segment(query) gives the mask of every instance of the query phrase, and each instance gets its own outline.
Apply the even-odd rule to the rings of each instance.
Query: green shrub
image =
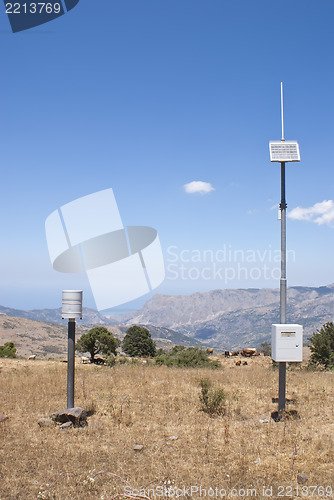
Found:
[[[116,359],[115,355],[111,354],[107,357],[106,362],[106,366],[113,367],[116,363]]]
[[[200,410],[210,415],[210,417],[220,416],[225,414],[225,394],[223,389],[218,389],[214,390],[212,387],[212,383],[208,378],[204,378],[200,380],[200,384],[201,392],[199,396],[200,401],[201,405]]]
[[[127,364],[130,362],[128,358],[125,356],[121,356],[123,355],[119,356],[118,361],[118,363],[122,365]]]
[[[0,346],[0,357],[14,358],[18,357],[16,355],[16,348],[14,342],[7,342],[2,346]]]
[[[172,366],[172,362],[170,358],[167,354],[159,354],[155,359],[155,364],[160,365],[158,366],[164,365],[168,366]]]
[[[156,350],[156,356],[159,356],[167,353],[166,352],[164,349],[160,348]]]
[[[310,359],[310,364],[323,366],[326,368],[334,368],[334,326],[333,322],[326,322],[320,329],[313,333],[312,337],[310,339],[310,348],[312,353]]]
[[[162,354],[156,358],[156,364],[161,365],[181,367],[204,367],[215,368],[222,367],[218,360],[211,360],[207,352],[199,348],[179,346],[174,346],[172,350],[168,353]]]

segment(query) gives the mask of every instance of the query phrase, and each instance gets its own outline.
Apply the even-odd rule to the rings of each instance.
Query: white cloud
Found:
[[[200,181],[193,181],[183,186],[186,193],[191,194],[197,193],[202,194],[206,194],[214,190],[213,185],[212,187],[211,183]]]
[[[310,221],[315,223],[319,225],[324,225],[334,226],[334,200],[324,200],[324,201],[317,203],[312,206],[307,208],[297,207],[293,209],[288,213],[288,217],[292,219],[299,220]]]

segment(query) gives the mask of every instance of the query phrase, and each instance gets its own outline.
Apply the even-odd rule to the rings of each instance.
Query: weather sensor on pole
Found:
[[[80,290],[63,290],[62,295],[62,319],[68,319],[68,348],[67,371],[67,408],[74,408],[74,382],[75,360],[75,332],[76,318],[82,319],[82,298],[83,292]]]

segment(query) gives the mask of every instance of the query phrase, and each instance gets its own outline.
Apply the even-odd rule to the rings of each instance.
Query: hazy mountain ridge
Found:
[[[221,314],[253,307],[259,304],[264,305],[268,305],[274,302],[280,296],[276,290],[268,289],[221,289],[205,292],[199,292],[187,295],[169,295],[157,294],[145,304],[141,310],[122,317],[127,324],[137,323],[137,322],[157,325],[175,329],[182,328],[187,325],[192,326],[199,321],[208,320],[212,320]]]
[[[122,316],[125,323],[140,322],[152,323],[168,327],[175,327],[179,325],[192,325],[198,321],[211,320],[223,314],[247,309],[251,310],[259,307],[279,305],[279,289],[228,289],[224,290],[215,290],[207,292],[199,292],[187,295],[169,295],[157,294],[148,301],[140,311]],[[334,301],[334,284],[317,288],[313,287],[288,287],[288,304],[309,303],[314,307],[321,307],[325,308]]]
[[[86,325],[105,325],[122,336],[129,325],[138,324],[148,327],[153,337],[177,344],[190,345],[201,345],[201,342],[217,347],[223,350],[257,346],[264,340],[270,341],[272,323],[279,323],[279,289],[230,289],[201,292],[178,296],[157,294],[147,301],[141,310],[118,316],[106,316],[86,307],[83,312],[83,320],[76,323],[84,329]],[[305,339],[323,324],[334,319],[334,284],[317,287],[288,287],[287,322],[300,324],[304,326]],[[66,320],[61,320],[61,309],[51,309],[28,311],[14,310],[0,306],[0,312],[16,316],[63,324],[66,329]]]
[[[139,322],[164,326],[191,336],[222,349],[234,349],[258,345],[264,341],[271,341],[271,323],[279,323],[279,289],[242,289],[240,290],[218,290],[181,296],[165,296],[159,293],[146,303],[142,310],[124,318],[127,324]],[[303,324],[304,328],[304,338],[307,339],[318,327],[334,318],[334,284],[326,286],[318,287],[288,287],[287,312],[287,322]]]
[[[198,339],[221,349],[239,349],[242,347],[252,347],[259,346],[263,341],[271,342],[271,325],[274,323],[279,323],[279,305],[274,305],[271,307],[265,307],[233,312],[221,315],[214,320],[202,322],[199,322],[193,326],[192,334]],[[333,314],[316,314],[316,312],[304,311],[298,311],[298,307],[290,306],[287,309],[287,321],[290,323],[302,324],[304,328],[304,343],[312,334],[312,332],[319,328],[325,323],[333,319]],[[190,334],[188,328],[180,329],[184,334]],[[334,307],[334,300],[331,306]]]

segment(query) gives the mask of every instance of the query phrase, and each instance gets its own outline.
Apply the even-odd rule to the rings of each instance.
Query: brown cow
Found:
[[[239,360],[235,362],[236,367],[237,366],[240,366],[241,364],[241,360]]]
[[[212,354],[213,352],[213,348],[208,348],[207,351],[208,354]]]
[[[239,355],[239,351],[233,351],[231,354],[231,356],[238,356]]]
[[[242,356],[249,357],[253,356],[255,354],[256,350],[255,348],[245,348],[247,349],[243,349],[241,353]]]

